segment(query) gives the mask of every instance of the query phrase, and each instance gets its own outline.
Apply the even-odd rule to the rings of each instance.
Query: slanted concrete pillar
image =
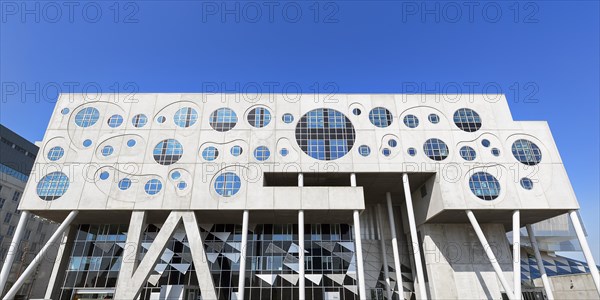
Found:
[[[383,267],[386,286],[387,299],[393,299],[393,289],[391,284],[388,265],[386,245],[383,233],[383,226],[381,225],[381,221],[383,217],[381,214],[381,205],[377,203],[376,210],[376,222],[380,235],[379,235],[381,250]],[[396,269],[397,282],[401,282],[401,273]],[[392,244],[395,240],[395,229],[392,235]],[[402,284],[398,286],[402,289]],[[395,268],[397,268],[396,261],[395,263]],[[390,226],[393,227],[393,225]]]
[[[521,272],[520,243],[520,214],[519,210],[515,210],[513,213],[512,223],[513,227],[512,229],[513,233],[512,241],[513,243],[513,276],[514,294],[517,299],[521,299]]]
[[[241,245],[240,264],[237,299],[242,300],[244,299],[245,279],[246,260],[248,233],[249,211],[245,209],[243,213],[242,228],[242,238]]]
[[[570,218],[576,232],[577,237],[585,257],[591,274],[597,290],[600,296],[600,275],[596,264],[594,260],[593,256],[582,227],[577,211],[571,210],[569,213]]]
[[[23,234],[26,227],[27,221],[29,214],[27,211],[22,211],[19,221],[8,249],[6,258],[0,272],[0,294],[3,293],[16,255]]]
[[[407,210],[408,224],[409,222],[411,240],[413,248],[414,261],[416,269],[419,291],[419,295],[420,299],[427,299],[427,293],[425,284],[423,267],[422,263],[420,250],[415,219],[409,180],[408,175],[409,174],[403,173],[403,186],[405,194],[405,199]]]
[[[534,231],[531,225],[527,223],[526,227],[534,253],[540,274],[541,274],[541,278],[548,300],[554,300],[554,298],[551,285],[548,279],[543,262],[535,236]]]

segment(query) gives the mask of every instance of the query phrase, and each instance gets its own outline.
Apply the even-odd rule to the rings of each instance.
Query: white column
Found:
[[[394,260],[394,266],[396,273],[398,288],[401,298],[403,298],[403,287],[401,273],[401,263],[399,253],[399,249],[397,237],[396,226],[392,203],[391,193],[387,192],[386,195],[387,207],[388,213],[388,217],[392,239],[392,248]]]
[[[303,210],[299,210],[298,215],[298,236],[299,250],[298,254],[299,258],[299,300],[305,300],[305,258],[304,247],[305,243],[304,238],[304,214]]]
[[[535,236],[534,231],[531,225],[527,223],[526,227],[527,231],[534,253],[543,284],[548,300],[554,300],[553,291],[552,293],[552,288],[548,279],[543,262]]]
[[[248,209],[243,211],[242,230],[241,250],[240,257],[240,263],[239,276],[238,287],[237,300],[244,300],[245,279],[246,263],[246,255],[248,235],[248,229],[249,213]]]
[[[356,175],[355,173],[351,173],[350,176],[350,183],[351,187],[355,187],[357,186]]]
[[[385,241],[383,233],[383,226],[381,225],[381,221],[383,217],[381,214],[381,205],[377,203],[376,210],[376,221],[379,233],[380,244],[382,251],[382,260],[384,273],[384,277],[386,284],[387,299],[392,300],[393,298],[393,290],[391,284],[388,267],[387,253]],[[397,282],[401,282],[401,274],[397,270],[396,274],[397,278]],[[392,235],[392,241],[394,244],[395,236],[395,231]],[[395,267],[398,268],[398,266],[395,261]],[[402,284],[398,286],[402,289]],[[391,247],[394,248],[394,246]],[[400,276],[397,275],[400,274]]]
[[[481,243],[483,248],[499,279],[509,299],[516,299],[511,288],[508,283],[502,272],[502,270],[482,230],[475,216],[471,210],[467,210],[466,213],[475,232]]]
[[[585,257],[598,293],[600,296],[600,277],[599,272],[586,238],[581,225],[581,222],[577,213],[578,212],[572,209],[569,213],[570,218],[575,230],[581,247]]]
[[[405,194],[405,199],[407,210],[407,214],[413,251],[414,259],[416,270],[419,289],[419,295],[420,299],[427,299],[427,294],[425,285],[424,274],[422,263],[418,237],[417,234],[416,223],[414,215],[414,211],[412,202],[412,198],[409,181],[408,174],[404,173],[402,179],[403,177],[403,186]],[[388,207],[392,206],[391,205],[391,197],[388,203]],[[391,211],[391,207],[387,209]]]
[[[23,284],[27,279],[32,274],[44,257],[49,248],[59,239],[77,215],[79,211],[72,211],[65,219],[62,223],[50,238],[42,249],[38,253],[29,265],[6,294],[3,299],[6,300],[13,299],[16,294]]]
[[[363,261],[362,244],[360,226],[360,215],[358,210],[354,210],[353,213],[354,226],[355,244],[356,252],[355,250],[357,273],[358,277],[359,297],[360,300],[367,300],[366,292],[364,270]]]
[[[517,299],[521,299],[522,295],[521,290],[521,274],[520,241],[520,210],[515,210],[512,217],[512,221],[513,229],[512,227],[513,235],[512,239],[513,245],[513,276],[514,294]]]
[[[17,227],[10,245],[8,249],[6,258],[2,267],[0,274],[0,294],[4,293],[5,286],[9,276],[15,256],[18,251],[20,241],[26,226],[27,221],[29,214],[27,211],[22,211]]]

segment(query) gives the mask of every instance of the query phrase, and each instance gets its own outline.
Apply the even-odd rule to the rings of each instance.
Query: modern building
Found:
[[[18,207],[20,201],[38,152],[38,147],[2,125],[0,125],[0,242],[0,259],[4,259],[9,252],[13,252],[15,258],[12,265],[12,273],[3,272],[9,277],[5,278],[7,289],[12,286],[20,274],[31,262],[37,253],[41,249],[58,226],[42,218],[29,214],[24,220],[27,224],[23,227],[22,240],[17,247],[11,247],[11,242],[20,218]],[[17,292],[16,296],[25,299],[44,296],[45,286],[44,282],[48,281],[53,265],[52,261],[45,260],[33,270],[34,276],[28,278]]]
[[[59,246],[45,299],[345,299],[518,299],[536,287],[526,284],[537,276],[543,282],[542,295],[553,296],[540,251],[551,248],[547,232],[542,233],[539,246],[534,231],[555,226],[557,232],[570,232],[559,240],[566,243],[575,236],[586,258],[589,273],[600,293],[599,276],[577,212],[578,204],[547,123],[514,121],[504,95],[454,95],[448,100],[436,95],[410,95],[362,94],[328,95],[170,94],[106,95],[95,100],[79,94],[60,95],[35,164],[19,209],[62,224],[50,240]],[[4,297],[9,300],[19,286],[15,285]],[[32,263],[20,278],[31,276]],[[521,241],[530,243],[531,249],[522,250]],[[14,241],[18,241],[21,229],[17,227]]]

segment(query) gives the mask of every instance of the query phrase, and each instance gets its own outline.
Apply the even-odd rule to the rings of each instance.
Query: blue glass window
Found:
[[[531,190],[533,187],[533,183],[531,179],[527,178],[521,178],[520,180],[520,184],[523,188],[527,190]]]
[[[357,116],[361,114],[361,110],[358,108],[354,108],[352,111],[354,115],[358,115]]]
[[[324,160],[326,159],[325,146],[325,140],[316,139],[312,139],[308,141],[307,154],[312,157],[320,160]]]
[[[282,116],[282,120],[283,122],[288,124],[293,122],[294,118],[293,115],[289,114],[290,113],[286,113]]]
[[[162,116],[160,116],[157,118],[157,122],[162,124],[163,123],[166,121],[166,117]]]
[[[519,139],[513,143],[512,148],[512,152],[515,158],[520,162],[526,165],[534,165],[539,164],[542,158],[542,154],[540,148],[534,143],[528,140],[523,139]]]
[[[82,144],[83,144],[84,147],[89,147],[92,143],[93,142],[89,139],[85,139],[87,140],[84,140]]]
[[[417,152],[417,150],[415,148],[411,147],[407,149],[407,153],[411,156],[415,156]]]
[[[301,149],[308,155],[319,160],[332,160],[340,158],[350,151],[355,141],[355,131],[349,119],[338,111],[331,109],[315,109],[304,115],[299,121],[296,128],[296,140]]]
[[[314,110],[307,113],[307,127],[310,128],[324,128],[325,126],[324,114],[324,110],[319,109],[315,110]]]
[[[179,179],[181,175],[179,171],[174,171],[171,173],[171,177],[174,181],[175,180]]]
[[[254,151],[254,157],[259,161],[263,161],[267,160],[270,156],[270,150],[265,146],[258,146]]]
[[[219,108],[213,112],[210,116],[209,123],[212,128],[217,131],[221,132],[225,132],[231,130],[237,123],[237,116],[234,111],[228,108]]]
[[[131,139],[127,141],[127,145],[128,147],[132,147],[136,145],[136,141],[133,139]]]
[[[51,161],[56,161],[60,159],[64,154],[64,150],[62,147],[58,146],[57,146],[50,149],[47,155],[47,158]]]
[[[123,118],[121,115],[115,114],[110,117],[107,122],[109,126],[109,127],[114,128],[119,127],[123,122]]]
[[[428,139],[424,144],[423,148],[424,152],[430,159],[438,161],[444,160],[448,155],[449,153],[447,145],[441,140],[436,138]]]
[[[359,154],[366,157],[366,156],[370,155],[370,153],[371,151],[369,146],[366,145],[362,145],[358,147],[358,150]]]
[[[236,145],[232,147],[231,146],[230,152],[233,156],[237,156],[241,155],[243,151],[241,146]]]
[[[69,179],[64,173],[60,172],[53,172],[44,176],[39,182],[36,189],[39,197],[43,200],[48,200],[48,201],[57,199],[65,193],[69,186]]]
[[[179,190],[183,190],[187,187],[187,183],[183,181],[180,181],[177,185],[177,186]]]
[[[133,126],[137,128],[141,128],[142,127],[146,124],[148,119],[147,118],[144,114],[138,114],[133,117],[132,122]]]
[[[110,175],[109,174],[107,171],[102,171],[104,172],[101,172],[99,177],[101,180],[105,180],[109,178]]]
[[[499,196],[500,192],[500,185],[497,179],[492,175],[488,173],[484,172],[477,172],[471,176],[469,182],[469,186],[472,192],[479,198],[485,200],[494,200]]]
[[[406,115],[403,120],[405,125],[410,128],[414,128],[418,127],[419,123],[419,121],[417,117],[413,115],[409,114],[410,115]]]
[[[69,108],[63,108],[61,111],[62,114],[65,115],[69,113],[70,112]]]
[[[439,116],[436,114],[433,113],[428,115],[428,119],[432,124],[436,124],[439,123]]]
[[[101,151],[101,154],[106,157],[111,155],[114,151],[114,148],[111,146],[109,145],[107,145],[103,147]]]
[[[388,141],[388,145],[393,148],[397,146],[397,141],[395,139],[391,139]]]
[[[220,195],[225,197],[229,197],[235,195],[239,190],[241,186],[241,181],[239,177],[234,173],[230,172],[226,172],[221,174],[215,179],[214,186],[215,191]]]
[[[162,165],[170,165],[175,163],[182,157],[183,153],[183,148],[181,144],[177,140],[173,139],[168,139],[160,142],[156,145],[153,151],[153,156],[156,162]]]
[[[387,127],[392,124],[393,118],[392,114],[385,108],[381,107],[376,107],[369,112],[369,118],[372,124],[378,127],[383,128]]]
[[[345,128],[346,124],[346,118],[343,114],[339,112],[334,110],[330,110],[329,112],[328,119],[328,124],[329,128]]]
[[[148,181],[147,181],[144,188],[145,192],[149,195],[154,195],[160,192],[162,188],[162,183],[160,180],[156,179],[152,179]]]
[[[480,129],[482,122],[480,117],[477,112],[471,109],[465,108],[461,108],[456,111],[453,118],[456,126],[462,130],[468,132],[474,132]]]
[[[330,148],[330,159],[334,160],[343,156],[348,152],[347,144],[346,140],[331,139],[329,142]]]
[[[78,126],[83,127],[88,127],[94,125],[98,120],[99,116],[99,112],[96,108],[90,107],[88,107],[81,110],[76,114],[75,118],[75,122]]]
[[[128,178],[123,178],[123,179],[119,181],[118,185],[119,189],[123,190],[127,190],[131,185],[131,180]]]
[[[174,118],[174,123],[178,126],[184,128],[189,127],[195,124],[198,118],[198,114],[197,114],[196,110],[190,107],[185,107],[180,109],[175,113]]]
[[[388,148],[383,148],[382,150],[382,154],[387,157],[391,155],[391,150]]]
[[[281,156],[285,156],[284,157],[288,155],[289,153],[288,149],[286,148],[282,148],[280,151]]]
[[[205,148],[202,153],[202,157],[207,161],[212,161],[216,159],[218,157],[219,153],[218,149],[212,146],[208,146],[210,147]]]
[[[494,156],[499,156],[500,154],[500,150],[497,148],[492,148],[492,150],[491,151]]]
[[[266,126],[270,123],[271,119],[271,114],[268,109],[267,109],[263,107],[258,107],[251,110],[247,117],[247,119],[250,125],[257,128],[261,128]]]
[[[491,145],[490,141],[486,139],[483,139],[481,142],[482,145],[487,148],[488,147]]]
[[[460,152],[461,157],[465,160],[470,161],[474,160],[476,158],[476,154],[475,150],[471,147],[467,146],[462,146],[464,147],[461,147],[459,152]]]

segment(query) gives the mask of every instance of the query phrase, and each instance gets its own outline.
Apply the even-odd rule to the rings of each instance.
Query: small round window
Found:
[[[414,115],[409,114],[404,117],[403,121],[406,126],[410,128],[414,128],[418,127],[419,123],[419,122],[418,118]]]
[[[215,179],[214,186],[215,191],[220,195],[224,197],[229,197],[235,195],[239,190],[241,186],[241,181],[238,175],[234,173],[230,172],[226,172],[221,174]]]
[[[236,126],[238,120],[237,116],[234,111],[228,108],[219,108],[213,112],[210,116],[209,123],[212,128],[217,131],[221,132],[225,132],[230,130]]]
[[[444,160],[449,155],[449,151],[447,146],[442,140],[435,138],[427,140],[424,144],[423,148],[424,152],[430,159],[438,161]]]
[[[408,147],[407,153],[411,156],[415,156],[417,152],[417,150],[415,148],[411,147],[409,149]]]
[[[361,114],[361,110],[359,108],[355,108],[352,110],[353,114],[357,116]]]
[[[527,190],[531,190],[533,187],[533,183],[531,179],[527,178],[521,178],[520,180],[520,184],[523,188]]]
[[[137,144],[136,143],[135,139],[129,139],[127,142],[127,146],[129,147],[133,147]]]
[[[497,179],[492,175],[488,173],[484,172],[477,172],[471,176],[469,182],[469,186],[472,192],[479,198],[485,200],[494,200],[499,196],[500,192],[500,185]]]
[[[219,153],[218,149],[212,146],[208,146],[210,147],[206,147],[202,152],[202,156],[204,160],[208,161],[212,161],[216,159],[218,157]]]
[[[120,180],[118,184],[119,189],[124,190],[128,190],[131,185],[131,180],[128,178],[124,178]]]
[[[70,112],[69,108],[63,108],[61,111],[62,114],[65,115],[69,113]]]
[[[53,172],[44,176],[39,182],[36,189],[38,195],[42,200],[46,200],[48,201],[57,199],[64,195],[67,190],[69,186],[69,178],[64,173],[60,172]]]
[[[85,139],[87,140],[84,140],[82,144],[84,147],[88,147],[91,146],[92,142],[90,139]]]
[[[282,120],[283,122],[288,124],[293,122],[294,118],[293,115],[289,114],[290,113],[286,113],[282,116]]]
[[[156,179],[152,179],[148,181],[147,181],[144,187],[145,192],[149,195],[154,195],[160,192],[162,188],[162,183],[160,180]]]
[[[388,148],[383,148],[382,150],[382,154],[387,157],[389,157],[391,154],[391,150]]]
[[[156,121],[161,124],[165,122],[166,121],[166,117],[162,116],[158,116],[160,117],[157,117]]]
[[[173,139],[168,139],[160,142],[156,145],[153,151],[153,156],[156,162],[162,165],[170,165],[175,163],[182,157],[183,153],[183,148],[181,144],[177,140]]]
[[[271,113],[266,108],[262,107],[257,107],[253,109],[252,109],[249,114],[248,113],[247,119],[250,125],[257,128],[261,128],[266,126],[270,123],[271,119]]]
[[[174,123],[178,126],[184,128],[190,127],[191,126],[195,124],[198,118],[198,114],[197,114],[196,110],[190,107],[185,107],[180,109],[175,113],[174,118]]]
[[[391,139],[388,141],[388,145],[393,148],[397,146],[397,141],[395,139]]]
[[[114,148],[112,146],[108,145],[107,145],[103,147],[101,151],[101,154],[106,157],[112,155],[113,151],[114,153]]]
[[[100,173],[99,177],[101,180],[105,180],[109,178],[110,176],[110,174],[106,171],[104,171]]]
[[[88,107],[81,110],[76,114],[75,119],[75,123],[79,126],[85,128],[93,125],[98,121],[99,117],[99,112],[96,108],[90,107]]]
[[[286,148],[282,148],[280,151],[280,155],[284,157],[288,155],[289,154],[289,150]]]
[[[263,161],[267,160],[270,156],[270,150],[265,146],[258,146],[254,151],[254,157],[259,161]]]
[[[64,149],[62,148],[63,147],[57,146],[50,149],[47,155],[47,158],[51,161],[56,161],[63,157],[64,153]]]
[[[369,146],[365,145],[362,145],[358,147],[358,151],[360,155],[365,156],[365,157],[369,155],[371,151]]]
[[[496,155],[496,157],[500,155],[500,150],[497,148],[492,148],[491,152],[495,157]]]
[[[120,115],[117,114],[113,115],[108,119],[107,123],[109,127],[114,128],[119,127],[123,122],[123,117]]]
[[[236,145],[232,147],[231,146],[230,152],[233,156],[237,156],[241,155],[243,151],[241,146]]]
[[[490,141],[486,139],[483,139],[481,142],[482,145],[487,148],[488,147],[491,145]]]
[[[515,158],[520,162],[526,165],[536,165],[540,162],[542,158],[542,154],[540,148],[534,143],[528,140],[523,139],[519,139],[513,143],[512,148],[512,152]]]
[[[383,128],[387,127],[391,125],[393,121],[393,117],[389,110],[385,108],[381,107],[376,107],[369,112],[369,119],[372,124],[378,127]]]
[[[463,159],[468,161],[472,161],[476,158],[476,154],[475,150],[471,147],[467,146],[464,146],[460,148],[460,154]]]
[[[453,118],[455,123],[457,127],[464,131],[469,132],[474,132],[480,129],[482,125],[481,119],[478,113],[471,109],[465,108],[461,108],[456,111]]]
[[[137,114],[139,115],[135,115],[132,120],[133,127],[140,128],[147,124],[148,119],[147,119],[146,115],[142,114]]]
[[[436,114],[433,113],[428,115],[428,119],[432,124],[436,124],[439,123],[439,116]]]

